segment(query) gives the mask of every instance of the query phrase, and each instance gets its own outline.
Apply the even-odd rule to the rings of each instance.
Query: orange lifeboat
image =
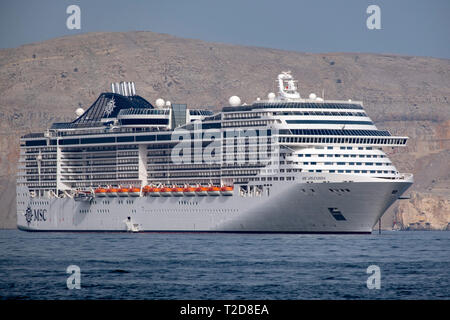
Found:
[[[159,197],[161,194],[161,188],[155,187],[154,188],[150,188],[150,190],[148,194],[151,196],[155,197]]]
[[[128,194],[133,197],[139,197],[140,195],[140,188],[134,187],[133,187],[128,190]]]
[[[214,186],[210,186],[207,191],[208,195],[213,196],[218,196],[220,195],[220,191],[221,191],[220,187]]]
[[[106,195],[107,189],[103,188],[100,188],[100,187],[94,190],[94,192],[95,196],[98,197],[106,197]]]
[[[188,187],[183,188],[183,194],[186,196],[195,196],[196,194],[196,189],[197,188],[193,187],[188,186]]]
[[[172,189],[171,187],[172,195],[175,196],[183,196],[183,188],[179,187],[173,187]]]
[[[147,194],[148,193],[151,191],[152,187],[148,185],[144,186],[142,189],[143,193]]]
[[[195,194],[198,196],[207,196],[208,194],[208,189],[209,188],[200,186],[195,189]]]
[[[127,188],[122,188],[124,187],[118,189],[118,196],[121,197],[127,197],[128,195],[129,189]]]
[[[231,186],[222,186],[220,189],[220,193],[225,196],[232,196],[233,194],[233,187]]]
[[[167,187],[163,187],[160,192],[161,196],[166,197],[172,196],[172,188]]]
[[[117,195],[118,189],[116,188],[108,188],[106,191],[106,195],[109,197],[116,197]]]

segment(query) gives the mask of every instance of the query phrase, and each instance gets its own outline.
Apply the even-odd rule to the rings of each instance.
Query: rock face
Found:
[[[440,196],[425,194],[420,194],[416,192],[412,193],[411,201],[407,202],[403,202],[399,204],[395,211],[395,221],[398,222],[400,228],[404,230],[450,230],[450,200]]]
[[[129,32],[125,33],[93,33],[60,38],[10,49],[0,50],[0,151],[0,228],[15,228],[15,175],[19,151],[19,136],[31,131],[41,132],[53,122],[68,121],[75,117],[75,109],[89,107],[101,92],[109,91],[111,81],[135,81],[138,94],[153,102],[160,97],[175,103],[186,103],[191,107],[215,106],[208,108],[216,110],[226,104],[230,96],[238,95],[243,102],[250,103],[258,97],[263,98],[275,90],[275,79],[280,71],[290,70],[298,80],[301,94],[307,97],[312,91],[321,96],[324,89],[326,99],[350,99],[363,101],[367,112],[379,128],[390,130],[392,134],[410,136],[407,148],[387,150],[400,172],[414,172],[416,182],[412,190],[435,200],[448,196],[450,192],[450,60],[408,56],[350,53],[314,54],[212,43],[149,32]],[[394,205],[383,218],[383,227],[390,228],[398,205]],[[415,208],[415,203],[412,198],[409,204]],[[408,200],[403,200],[407,209]]]

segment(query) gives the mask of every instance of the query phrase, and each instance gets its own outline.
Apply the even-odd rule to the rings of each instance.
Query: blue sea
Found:
[[[311,299],[450,299],[450,232],[434,232],[406,231],[374,233],[370,235],[339,235],[172,233],[31,233],[15,230],[0,230],[0,299],[228,299],[280,299],[284,300]],[[79,267],[79,289],[69,289],[67,283],[69,275],[66,271],[71,264]],[[367,283],[368,278],[376,274],[380,289],[369,289]],[[367,273],[367,268],[374,265],[380,269],[378,273]]]

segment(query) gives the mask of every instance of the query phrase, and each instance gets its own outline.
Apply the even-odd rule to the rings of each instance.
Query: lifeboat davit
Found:
[[[221,195],[228,196],[232,196],[233,194],[233,187],[231,186],[222,186],[220,189],[220,191]]]
[[[103,188],[99,188],[95,189],[94,193],[96,197],[106,197],[106,195],[107,189]]]
[[[183,196],[183,188],[179,187],[173,187],[172,189],[171,187],[172,195],[175,196]]]
[[[116,188],[109,188],[108,190],[107,188],[106,195],[109,197],[116,197],[117,195],[118,189]]]
[[[161,188],[153,187],[155,188],[150,188],[149,192],[147,193],[151,196],[155,197],[159,197],[161,194]]]
[[[133,197],[139,197],[140,195],[140,189],[136,187],[133,187],[128,190],[128,194]]]
[[[183,194],[186,196],[195,196],[196,194],[196,188],[194,187],[187,187],[183,188]]]
[[[167,187],[163,187],[162,189],[161,187],[160,195],[164,197],[167,197],[172,196],[172,188]]]
[[[220,191],[221,191],[220,187],[214,186],[212,186],[208,188],[208,192],[207,190],[208,195],[213,196],[220,196]]]
[[[197,187],[195,190],[195,194],[198,196],[207,196],[208,194],[208,188],[206,187]]]
[[[119,188],[118,191],[118,193],[117,193],[119,197],[127,197],[128,195],[129,189],[127,188]]]

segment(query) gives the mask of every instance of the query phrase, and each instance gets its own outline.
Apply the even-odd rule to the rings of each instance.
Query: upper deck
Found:
[[[230,97],[230,105],[215,113],[209,110],[187,108],[187,104],[176,104],[157,99],[155,105],[135,94],[134,86],[127,85],[130,90],[117,90],[117,86],[113,86],[113,92],[102,93],[88,110],[77,110],[78,115],[75,120],[65,123],[56,123],[43,133],[31,133],[21,137],[18,183],[37,190],[51,190],[58,191],[81,187],[125,184],[141,186],[150,183],[202,184],[227,182],[266,181],[259,178],[267,164],[277,164],[275,175],[287,174],[286,178],[292,179],[291,173],[301,172],[354,174],[389,179],[399,178],[399,174],[382,149],[386,147],[405,146],[408,138],[393,136],[386,130],[379,130],[364,110],[362,102],[325,100],[312,94],[307,99],[300,97],[291,78],[285,75],[280,84],[280,95],[268,94],[268,100],[257,100],[250,105],[243,104],[238,97]],[[185,150],[188,156],[200,150],[202,160],[208,148],[216,147],[219,155],[215,162],[174,163],[173,150],[180,142],[180,133],[189,139],[192,150]],[[251,140],[252,132],[257,139]]]

